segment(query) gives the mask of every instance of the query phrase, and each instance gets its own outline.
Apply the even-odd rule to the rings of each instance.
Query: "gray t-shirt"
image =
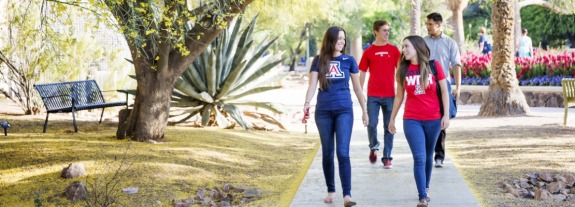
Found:
[[[459,51],[457,43],[452,39],[442,33],[439,38],[435,39],[428,35],[424,38],[430,50],[431,55],[430,59],[439,61],[447,78],[451,76],[449,74],[450,66],[454,66],[458,65],[461,66],[461,60]],[[446,79],[451,83],[451,77]]]

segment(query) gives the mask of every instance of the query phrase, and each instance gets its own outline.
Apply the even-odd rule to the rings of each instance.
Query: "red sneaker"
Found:
[[[375,164],[377,160],[377,151],[372,149],[371,151],[370,149],[369,159],[371,163],[371,164]]]
[[[384,167],[384,169],[391,169],[392,167],[392,165],[391,160],[387,159],[383,161]]]

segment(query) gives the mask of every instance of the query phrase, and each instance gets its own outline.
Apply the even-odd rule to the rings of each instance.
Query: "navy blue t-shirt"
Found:
[[[350,88],[349,84],[350,82],[350,74],[355,74],[359,73],[358,65],[354,57],[344,54],[332,59],[328,71],[326,75],[331,84],[329,88],[323,90],[319,90],[317,98],[316,110],[334,110],[343,108],[352,107]],[[317,57],[312,61],[311,70],[313,72],[318,72],[318,67],[319,57]]]

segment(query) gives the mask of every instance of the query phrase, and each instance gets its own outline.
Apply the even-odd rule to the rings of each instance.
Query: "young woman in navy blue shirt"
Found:
[[[309,104],[314,95],[315,91],[319,83],[319,88],[315,110],[315,119],[321,140],[323,171],[326,182],[328,194],[324,201],[326,203],[332,203],[334,200],[335,189],[334,162],[334,150],[337,155],[339,168],[339,173],[342,185],[344,201],[344,206],[353,206],[357,203],[351,199],[351,167],[349,155],[349,148],[354,118],[353,111],[353,106],[349,84],[351,79],[354,91],[362,109],[362,120],[365,127],[368,122],[368,117],[366,107],[366,103],[359,80],[359,71],[357,63],[354,57],[345,54],[346,42],[346,33],[342,28],[333,26],[327,29],[323,38],[320,55],[313,60],[309,76],[309,85],[305,99],[304,112],[308,111],[310,106]],[[334,144],[337,146],[336,150]]]

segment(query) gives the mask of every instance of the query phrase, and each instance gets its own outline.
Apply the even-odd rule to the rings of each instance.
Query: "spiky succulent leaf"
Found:
[[[240,48],[245,46],[247,42],[251,41],[253,29],[255,28],[255,23],[256,25],[258,15],[256,15],[244,31],[241,36],[238,45]],[[234,59],[234,63],[235,62],[239,60]]]
[[[196,92],[196,88],[191,85],[190,82],[187,82],[181,78],[176,81],[175,88],[176,89],[182,93],[191,97],[195,99],[198,99],[204,101],[208,101],[201,98],[204,98],[199,94],[201,93]]]
[[[229,102],[229,104],[237,105],[250,106],[266,109],[273,112],[277,114],[280,114],[284,112],[286,107],[284,104],[282,104],[270,102],[247,101],[231,101],[233,102]]]
[[[242,111],[236,106],[235,105],[227,104],[222,104],[221,107],[230,115],[231,115],[234,120],[242,127],[247,130],[249,128],[245,120],[244,119]]]
[[[283,61],[284,60],[279,60],[277,61],[272,63],[265,66],[259,70],[255,72],[255,73],[245,77],[245,78],[240,84],[230,91],[230,93],[233,93],[235,91],[242,89],[242,87],[246,85],[260,77],[271,70],[277,65]]]
[[[264,86],[266,87],[262,87],[252,88],[240,94],[232,96],[226,97],[226,100],[234,100],[242,98],[242,97],[258,93],[264,92],[281,88],[281,86]]]
[[[211,95],[204,91],[205,92],[201,92],[200,95],[202,99],[199,99],[207,103],[213,103],[214,101]]]
[[[238,99],[245,96],[279,88],[275,86],[268,86],[270,78],[269,72],[282,61],[280,55],[262,55],[267,51],[277,38],[270,41],[261,41],[257,45],[253,40],[253,32],[257,19],[256,15],[245,29],[241,29],[242,18],[237,19],[229,24],[228,28],[224,30],[214,44],[210,45],[188,68],[188,69],[178,81],[187,82],[187,84],[178,83],[173,93],[172,106],[201,106],[202,125],[212,124],[211,119],[215,117],[216,124],[223,126],[229,126],[229,120],[225,116],[231,116],[241,127],[249,128],[245,122],[240,108],[227,101],[226,98]],[[264,108],[276,113],[280,113],[281,108],[271,103],[258,103],[242,102],[243,105]],[[221,113],[217,110],[223,110],[227,113]],[[196,100],[201,103],[193,102]],[[191,113],[200,113],[195,111]]]
[[[196,112],[188,113],[188,115],[184,117],[177,121],[169,121],[168,124],[170,125],[183,123],[199,113],[199,111],[194,111]],[[172,117],[171,115],[170,117]]]
[[[227,128],[232,125],[231,124],[226,118],[224,115],[222,115],[220,111],[216,109],[214,110],[215,114],[216,121],[219,127],[222,128]]]
[[[217,74],[217,69],[216,65],[217,57],[216,50],[213,50],[209,57],[208,58],[209,61],[207,67],[206,73],[206,77],[207,91],[210,95],[215,95],[216,90],[217,78],[216,80],[217,77],[216,72]]]
[[[211,116],[211,111],[213,107],[213,105],[212,104],[208,104],[203,108],[202,117],[202,126],[207,126],[210,120]]]
[[[201,74],[199,73],[197,68],[193,65],[195,64],[191,64],[188,68],[183,75],[185,79],[185,81],[192,83],[197,90],[198,88],[198,91],[205,91],[207,90],[206,85],[203,79]]]
[[[172,117],[181,116],[186,114],[195,113],[199,112],[205,106],[203,105],[199,105],[194,107],[189,107],[183,108],[180,110],[173,111],[171,112],[175,112],[170,115],[170,117]]]
[[[217,100],[218,99],[227,94],[230,90],[232,86],[234,86],[237,80],[240,76],[242,70],[247,62],[248,61],[242,61],[242,63],[238,65],[237,66],[236,68],[232,69],[232,71],[229,75],[227,79],[222,87],[220,91],[216,96]]]
[[[236,90],[232,92],[228,93],[228,96],[220,98],[219,99],[223,101],[229,101],[237,99],[236,96],[250,90],[254,87],[258,87],[263,85],[276,86],[280,86],[278,85],[270,85],[270,83],[276,83],[286,76],[290,74],[286,73],[282,73],[279,68],[271,71],[263,75],[259,78],[250,82],[250,83],[241,88],[236,88]],[[276,73],[281,75],[277,75],[273,73]]]

